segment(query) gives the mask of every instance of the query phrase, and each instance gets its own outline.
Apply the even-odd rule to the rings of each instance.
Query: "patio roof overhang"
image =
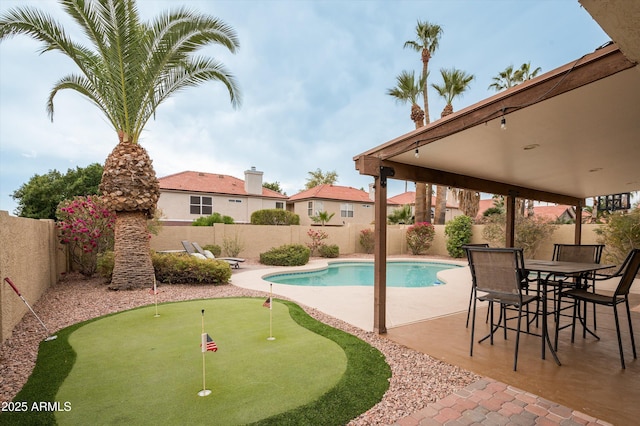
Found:
[[[353,158],[360,174],[373,176],[375,180],[375,202],[374,331],[386,333],[386,181],[388,177],[505,195],[507,211],[506,247],[514,246],[515,197],[573,205],[580,211],[585,199],[593,196],[636,191],[640,189],[640,69],[614,44],[604,46],[570,63],[358,155]],[[581,224],[576,221],[575,244],[581,243]],[[501,121],[504,117],[508,129],[501,130]]]
[[[640,70],[613,43],[577,60],[399,137],[354,157],[356,168],[361,174],[379,176],[381,166],[394,169],[394,179],[427,182],[435,184],[563,204],[578,205],[587,197],[640,190]],[[503,116],[506,121],[506,130],[500,129]],[[414,156],[417,148],[420,157]]]

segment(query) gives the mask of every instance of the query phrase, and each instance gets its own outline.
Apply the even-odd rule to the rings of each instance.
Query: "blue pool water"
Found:
[[[270,275],[264,277],[265,280],[273,283],[303,286],[373,286],[374,278],[374,271],[373,262],[333,262],[326,268],[319,270]],[[436,274],[440,271],[460,267],[457,265],[432,262],[400,261],[387,262],[387,287],[429,287],[444,284],[437,280]]]

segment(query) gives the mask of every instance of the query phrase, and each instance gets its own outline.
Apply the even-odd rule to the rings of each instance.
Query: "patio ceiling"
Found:
[[[621,52],[617,45],[611,44],[568,64],[365,152],[355,157],[356,167],[362,174],[378,176],[382,165],[394,169],[394,178],[425,182],[486,192],[573,205],[581,204],[588,197],[640,190],[640,69]],[[506,130],[501,130],[501,117],[506,119]],[[414,156],[417,148],[420,156]]]

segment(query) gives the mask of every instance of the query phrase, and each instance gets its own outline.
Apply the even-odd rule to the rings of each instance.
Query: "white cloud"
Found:
[[[179,93],[160,106],[155,121],[149,121],[140,141],[150,153],[158,176],[189,170],[214,172],[243,177],[243,171],[253,166],[264,172],[264,181],[278,181],[290,196],[303,187],[309,172],[318,168],[338,171],[340,184],[366,188],[372,178],[358,175],[351,157],[413,129],[408,105],[398,105],[384,92],[395,84],[395,77],[402,69],[421,71],[420,55],[402,47],[405,41],[413,38],[417,19],[440,24],[445,30],[440,46],[430,64],[432,82],[439,76],[438,68],[454,66],[476,75],[470,91],[453,103],[456,111],[493,94],[487,90],[492,77],[509,65],[530,61],[548,71],[595,49],[608,39],[578,2],[496,1],[421,2],[409,1],[192,1],[156,0],[139,2],[143,20],[181,4],[218,17],[236,29],[242,46],[235,56],[221,47],[210,47],[202,52],[219,60],[236,76],[243,96],[242,108],[232,109],[226,89],[221,83],[211,83]],[[114,131],[96,108],[74,92],[62,91],[55,98],[55,122],[49,122],[44,106],[54,81],[75,70],[71,62],[56,52],[37,55],[38,44],[23,36],[5,40],[0,46],[0,209],[14,211],[15,203],[9,195],[33,175],[103,161],[118,141]],[[22,1],[4,0],[0,6],[0,14],[14,6],[26,4],[52,11],[70,29],[69,23],[55,0]],[[430,91],[430,111],[432,119],[438,118],[445,104]],[[392,182],[389,188],[390,195],[404,190],[404,182]],[[72,37],[80,36],[78,30],[72,29]]]

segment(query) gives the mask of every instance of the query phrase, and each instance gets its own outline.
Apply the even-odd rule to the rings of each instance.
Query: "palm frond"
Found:
[[[57,81],[50,93],[47,103],[47,111],[52,120],[54,109],[53,99],[60,90],[71,89],[83,95],[96,106],[109,118],[110,116],[110,106],[104,102],[104,101],[99,90],[97,90],[90,80],[83,76],[72,74],[64,77]],[[114,120],[110,119],[110,120],[113,124]]]

